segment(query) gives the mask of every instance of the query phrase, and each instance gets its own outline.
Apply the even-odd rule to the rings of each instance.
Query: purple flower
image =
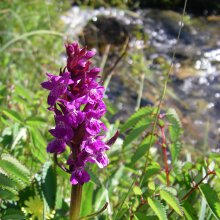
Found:
[[[102,117],[106,112],[106,107],[103,101],[99,101],[99,102],[93,105],[90,105],[90,106],[87,112],[86,113],[87,118],[94,118],[98,119]],[[86,112],[86,109],[85,110]]]
[[[70,74],[69,72],[65,72],[61,75],[63,76],[55,76],[51,74],[47,74],[48,78],[48,81],[44,82],[41,84],[43,88],[50,90],[50,93],[48,97],[48,104],[51,106],[53,106],[58,98],[64,94],[67,90],[68,85],[72,84],[73,82],[70,78]]]
[[[64,117],[66,116],[56,116],[55,121],[56,121],[56,125],[55,129],[51,129],[49,130],[51,134],[55,137],[63,140],[67,142],[69,142],[73,137],[73,129],[64,121]]]
[[[105,153],[101,152],[97,154],[96,157],[96,162],[100,169],[101,168],[102,168],[108,165],[109,161],[107,155]]]
[[[88,141],[83,141],[81,145],[81,149],[86,151],[88,153],[92,155],[97,155],[95,154],[103,151],[109,150],[109,146],[102,141],[101,139],[97,138],[93,138],[91,139],[86,140]]]
[[[61,139],[55,139],[49,143],[47,147],[47,152],[51,153],[55,153],[60,154],[64,152],[66,147],[66,146],[65,142]]]
[[[42,87],[50,91],[48,97],[49,110],[54,112],[55,124],[55,128],[48,130],[55,138],[47,145],[47,150],[49,153],[60,154],[66,150],[66,146],[69,146],[70,150],[70,154],[66,164],[69,166],[69,169],[63,169],[71,172],[70,182],[74,185],[77,184],[83,184],[89,181],[90,177],[84,168],[90,163],[95,163],[101,168],[105,167],[109,162],[108,158],[105,152],[110,148],[109,146],[114,143],[118,135],[118,133],[106,143],[103,141],[104,133],[107,129],[104,123],[100,120],[106,111],[106,107],[103,101],[104,91],[104,87],[98,81],[100,69],[96,67],[90,67],[92,63],[88,60],[95,55],[95,52],[87,50],[86,48],[80,48],[77,43],[65,44],[67,56],[67,65],[60,73],[58,76],[48,73],[47,74],[48,80],[42,83]]]
[[[95,136],[96,135],[100,133],[102,129],[106,130],[106,128],[103,122],[99,120],[94,118],[91,118],[87,120],[86,123],[86,129],[85,129],[89,135]]]
[[[90,177],[88,173],[83,169],[76,169],[78,170],[74,170],[70,178],[70,182],[74,185],[78,184],[83,185],[84,183],[89,181],[90,179]]]

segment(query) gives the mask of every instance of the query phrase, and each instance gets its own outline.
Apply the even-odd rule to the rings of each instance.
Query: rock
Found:
[[[127,36],[128,37],[129,36],[127,28],[129,28],[121,21],[120,21],[113,17],[99,16],[98,15],[97,20],[90,20],[83,30],[83,41],[85,41],[85,44],[90,48],[99,46],[98,47],[101,53],[103,53],[106,46],[110,44],[111,46],[116,47],[121,47],[125,44]]]

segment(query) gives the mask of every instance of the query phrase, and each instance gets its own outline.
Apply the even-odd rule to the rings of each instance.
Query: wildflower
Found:
[[[49,106],[48,109],[54,113],[55,124],[55,128],[48,131],[55,137],[47,146],[47,152],[57,154],[61,154],[65,151],[67,146],[69,146],[71,152],[67,164],[71,173],[70,182],[74,185],[78,184],[82,185],[90,180],[90,176],[85,169],[88,163],[95,163],[101,168],[107,166],[109,162],[106,152],[115,141],[118,135],[118,132],[106,144],[104,141],[105,135],[102,133],[107,130],[105,124],[101,121],[101,117],[106,113],[106,106],[102,99],[104,95],[104,88],[98,80],[100,77],[99,75],[100,69],[96,67],[91,68],[91,62],[89,61],[96,53],[85,48],[80,48],[77,43],[66,44],[67,62],[66,67],[61,71],[59,76],[48,73],[47,74],[48,81],[41,83],[42,87],[50,91],[49,93],[47,102]]]

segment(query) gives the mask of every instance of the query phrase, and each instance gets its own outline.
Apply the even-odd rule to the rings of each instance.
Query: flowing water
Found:
[[[82,9],[74,7],[64,15],[61,18],[65,24],[67,33],[74,39],[80,39],[82,43],[86,43],[89,47],[96,48],[98,55],[97,62],[101,63],[105,54],[108,54],[108,60],[105,67],[111,66],[117,58],[128,35],[130,35],[129,49],[127,55],[121,63],[115,69],[108,88],[107,95],[110,100],[116,107],[118,111],[112,120],[116,119],[124,120],[133,112],[137,104],[138,92],[140,85],[140,81],[144,78],[144,87],[140,105],[143,106],[156,103],[159,97],[163,83],[164,76],[172,59],[173,48],[176,43],[179,29],[182,26],[181,36],[176,47],[176,54],[167,93],[164,102],[164,106],[174,107],[178,112],[182,120],[185,131],[185,142],[187,147],[194,147],[199,150],[204,151],[210,149],[219,151],[220,145],[220,119],[219,115],[220,105],[220,18],[216,16],[204,17],[185,16],[183,24],[181,22],[181,15],[175,12],[149,9],[136,12],[125,11],[117,9]],[[105,52],[108,47],[108,53]]]

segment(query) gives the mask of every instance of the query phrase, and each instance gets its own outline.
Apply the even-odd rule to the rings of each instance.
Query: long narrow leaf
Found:
[[[121,126],[120,131],[122,133],[126,131],[128,129],[133,126],[140,120],[141,120],[141,118],[152,113],[153,109],[152,111],[152,107],[143,107],[145,108],[141,108],[136,112]]]
[[[160,195],[161,199],[165,200],[169,206],[173,208],[176,212],[177,213],[181,216],[183,216],[183,212],[181,207],[180,204],[179,200],[174,195],[168,191],[164,190],[160,190]]]
[[[134,184],[136,180],[137,179],[134,179],[129,188],[127,192],[122,200],[122,202],[120,204],[118,211],[114,217],[114,220],[117,220],[117,216],[118,217],[123,206],[128,196],[129,196]]]
[[[20,123],[21,125],[23,123],[23,119],[21,115],[17,112],[13,110],[7,109],[5,109],[1,112],[9,118],[16,122]]]
[[[138,147],[137,151],[136,151],[131,160],[131,164],[134,164],[135,163],[143,157],[144,157],[146,153],[149,149],[151,141],[151,135],[148,135],[141,143]],[[153,141],[152,139],[152,144],[154,144],[156,140],[156,136],[154,136],[152,137]]]
[[[1,168],[6,171],[9,175],[13,175],[13,176],[18,178],[24,182],[27,183],[31,182],[30,181],[30,173],[28,169],[16,159],[15,158],[8,154],[3,154],[1,158],[0,165]]]
[[[142,132],[146,130],[151,123],[153,119],[151,118],[143,118],[143,119],[139,121],[131,131],[126,137],[123,145],[125,147],[131,143],[133,141],[139,137],[142,133]]]
[[[184,215],[187,220],[198,220],[196,211],[193,206],[186,201],[185,201],[182,207],[183,207]]]
[[[220,199],[219,201],[218,195],[208,184],[204,184],[199,187],[199,188],[202,194],[206,200],[207,203],[210,209],[215,217],[215,218],[219,220],[220,218]]]
[[[167,217],[167,215],[165,209],[161,203],[159,203],[161,202],[155,199],[149,198],[148,197],[148,202],[150,206],[160,220],[168,220]]]

